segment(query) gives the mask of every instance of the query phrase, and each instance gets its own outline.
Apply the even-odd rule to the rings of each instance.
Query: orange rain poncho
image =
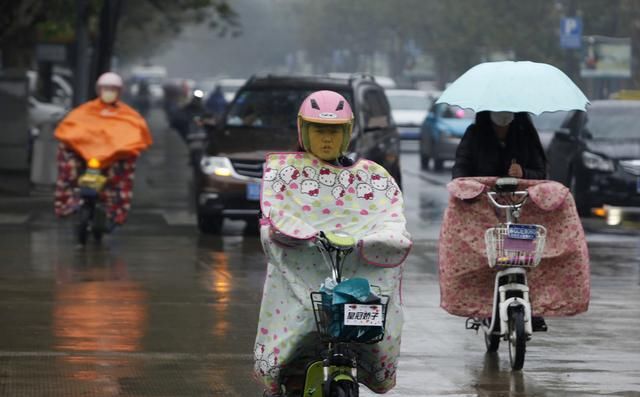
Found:
[[[96,99],[79,106],[68,114],[61,122],[55,132],[55,137],[67,145],[85,159],[96,158],[101,162],[104,168],[116,160],[139,155],[144,150],[153,142],[145,120],[141,115],[132,108],[119,100],[115,106],[105,104],[100,99]]]

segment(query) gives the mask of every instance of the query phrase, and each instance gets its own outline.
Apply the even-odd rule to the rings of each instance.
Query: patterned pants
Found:
[[[132,194],[136,157],[130,157],[113,163],[103,170],[103,174],[108,178],[104,189],[101,193],[101,198],[104,203],[109,220],[116,224],[124,224],[130,209]],[[57,157],[58,173],[55,189],[55,213],[59,218],[73,214],[81,206],[81,200],[76,191],[78,178],[83,174],[86,168],[85,160],[64,144],[60,144]]]

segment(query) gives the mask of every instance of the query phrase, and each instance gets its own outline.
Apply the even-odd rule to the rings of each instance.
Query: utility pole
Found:
[[[94,80],[103,73],[111,70],[114,45],[116,40],[117,26],[122,5],[122,0],[104,0],[100,14],[99,28],[99,32],[96,50],[94,54],[93,77]]]
[[[89,12],[87,0],[75,0],[76,12],[76,21],[75,25],[76,41],[75,58],[74,85],[74,90],[73,105],[77,106],[85,102],[88,98],[89,76],[89,43],[88,20]]]
[[[581,86],[580,65],[580,57],[581,49],[565,49],[565,68],[566,72],[573,81],[579,86]],[[575,18],[580,16],[577,9],[576,0],[568,0],[565,16]]]

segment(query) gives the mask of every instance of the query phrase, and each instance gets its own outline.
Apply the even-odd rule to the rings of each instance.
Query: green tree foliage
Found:
[[[226,0],[145,0],[143,1],[130,1],[124,2],[116,46],[118,55],[128,59],[148,57],[162,48],[163,43],[168,42],[168,38],[173,37],[180,33],[184,25],[196,23],[205,24],[217,31],[220,36],[235,36],[241,33],[239,17],[231,7]]]
[[[137,0],[135,1],[123,1],[118,28],[118,48],[125,53],[150,53],[159,42],[171,35],[177,34],[184,23],[204,23],[222,35],[238,35],[241,31],[238,16],[226,0]],[[38,41],[69,42],[74,41],[75,12],[76,0],[0,0],[0,48],[5,66],[29,66],[33,53],[34,44]],[[89,29],[94,40],[98,34],[98,21],[100,12],[104,4],[104,0],[87,0]]]
[[[431,0],[327,0],[312,2],[293,0],[279,0],[288,3],[289,8],[299,21],[302,47],[310,50],[315,65],[326,63],[335,48],[344,48],[361,55],[369,55],[376,51],[387,52],[395,65],[391,69],[394,74],[401,72],[406,56],[403,46],[407,40],[413,39],[422,50],[434,59],[437,75],[441,85],[455,78],[475,64],[492,59],[499,54],[513,59],[546,62],[565,69],[568,55],[559,45],[560,18],[570,13],[569,8],[573,8],[584,17],[584,34],[639,38],[633,41],[635,65],[640,65],[640,51],[634,49],[640,45],[640,1],[636,0],[457,0],[453,1]]]

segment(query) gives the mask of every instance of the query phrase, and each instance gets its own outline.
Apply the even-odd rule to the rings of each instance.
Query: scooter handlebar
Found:
[[[528,198],[529,194],[527,191],[518,191],[506,193],[501,193],[492,191],[488,192],[488,196],[493,205],[497,208],[504,209],[514,208],[517,209],[521,208],[523,204],[524,205]],[[518,201],[514,203],[504,204],[500,204],[496,199],[496,197],[504,197],[507,196],[517,197]]]

